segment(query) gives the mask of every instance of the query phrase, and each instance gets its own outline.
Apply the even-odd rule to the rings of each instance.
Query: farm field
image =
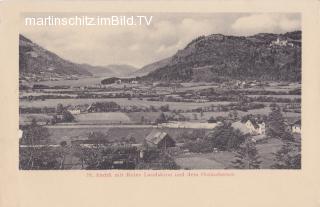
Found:
[[[32,123],[30,122],[34,119],[38,122],[44,122],[49,121],[52,117],[50,115],[44,114],[19,114],[19,122],[20,126],[22,124],[27,124]]]
[[[182,113],[180,114],[190,119],[191,120],[195,120],[195,113],[197,118],[197,120],[195,121],[205,122],[211,117],[217,117],[219,116],[226,117],[228,116],[230,112],[229,111],[225,112],[204,112],[201,117],[201,113],[195,112],[190,112]],[[257,109],[249,110],[246,112],[241,111],[237,111],[238,115],[241,117],[248,114],[259,115],[257,114],[264,115],[268,115],[271,111],[270,107],[266,107],[262,109]],[[283,116],[286,117],[300,117],[301,115],[302,114],[291,112],[282,112]]]
[[[141,122],[143,119],[145,123],[155,122],[158,117],[160,116],[161,112],[129,112],[131,113],[126,113],[127,116],[130,117],[131,122],[136,123],[141,123]]]
[[[47,92],[22,92],[24,93],[20,93],[19,96],[22,97],[31,96],[38,97],[36,96],[51,95],[65,95],[73,97],[75,97],[78,95],[66,92],[62,92],[58,94],[57,93]]]
[[[42,101],[41,100],[33,101],[20,100],[20,107],[56,107],[58,103],[63,103],[63,105],[72,105],[91,104],[97,102],[111,102],[111,101],[115,102],[121,106],[133,106],[148,107],[152,105],[153,106],[157,107],[162,106],[168,104],[172,110],[178,110],[180,109],[185,110],[189,110],[201,107],[213,105],[220,105],[229,104],[232,102],[207,102],[203,103],[183,102],[176,102],[154,101],[150,101],[135,99],[129,100],[126,98],[104,98],[100,99],[49,99]]]
[[[183,169],[224,169],[228,167],[228,163],[232,161],[234,158],[234,154],[230,152],[216,152],[212,153],[207,153],[203,154],[199,153],[189,153],[180,155],[175,158],[175,162]]]
[[[279,83],[269,83],[269,86],[259,87],[247,88],[244,90],[251,91],[257,91],[262,89],[268,91],[284,92],[288,92],[288,91],[296,89],[301,88],[301,84],[297,83],[292,83],[288,85],[279,85]]]
[[[133,123],[129,117],[124,113],[118,112],[104,112],[100,113],[87,113],[83,114],[75,115],[74,116],[76,120],[77,124],[116,124]]]
[[[301,98],[301,95],[247,95],[245,96],[252,97],[267,97],[282,98],[287,98],[292,99]]]
[[[73,86],[84,86],[97,84],[101,82],[104,78],[105,77],[88,77],[84,78],[81,78],[77,80],[66,80],[50,81],[46,81],[32,82],[32,84],[39,84],[51,86],[60,86],[64,85]]]

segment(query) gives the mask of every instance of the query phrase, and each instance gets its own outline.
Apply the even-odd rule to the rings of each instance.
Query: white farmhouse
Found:
[[[260,122],[255,120],[247,120],[247,122],[245,124],[246,126],[249,130],[250,134],[255,135],[265,135],[266,129],[265,124],[264,122]]]
[[[73,115],[77,115],[81,113],[80,109],[75,108],[73,109],[68,109],[68,113],[69,112]]]
[[[297,133],[301,134],[301,120],[297,120],[299,121],[294,122],[291,126],[292,133]]]

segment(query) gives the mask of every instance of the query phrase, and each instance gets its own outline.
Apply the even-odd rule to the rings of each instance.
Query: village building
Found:
[[[81,113],[81,110],[76,108],[73,108],[66,110],[71,113],[73,115],[77,115]]]
[[[301,131],[301,120],[297,120],[299,121],[294,122],[291,126],[292,133],[299,133],[300,135]]]
[[[176,143],[170,135],[165,132],[157,130],[153,130],[145,139],[146,143],[149,147],[152,147],[161,149],[165,149],[169,147],[174,147]]]
[[[286,131],[289,133],[296,133],[300,134],[301,132],[301,119],[297,119],[297,117],[287,117],[285,121]]]
[[[271,46],[288,46],[293,47],[294,46],[293,43],[289,43],[288,40],[282,40],[278,37],[276,41],[272,41],[270,45]]]
[[[57,114],[56,117],[58,120],[63,120],[64,119],[64,115],[62,114]]]
[[[255,135],[264,135],[266,130],[265,123],[261,121],[253,120],[247,120],[247,122],[245,124],[246,126],[249,130],[250,134]]]

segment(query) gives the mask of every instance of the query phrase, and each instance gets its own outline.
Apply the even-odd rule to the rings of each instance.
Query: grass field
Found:
[[[38,122],[45,122],[51,119],[52,117],[52,116],[45,114],[19,114],[19,124],[26,124],[31,123],[32,119],[34,119]]]
[[[288,98],[290,99],[301,98],[301,95],[247,95],[245,96],[252,97],[266,97],[281,98]]]
[[[230,152],[216,152],[212,153],[203,153],[205,154],[197,153],[192,153],[180,155],[175,158],[175,161],[181,168],[186,169],[223,169],[227,168],[229,164],[234,158],[234,154]]]
[[[41,84],[51,86],[59,86],[63,85],[74,86],[84,86],[98,84],[105,78],[101,77],[88,77],[86,78],[81,78],[77,80],[67,80],[49,81],[45,81],[35,82],[32,84]]]
[[[90,113],[75,115],[75,116],[77,123],[82,124],[117,124],[132,123],[131,119],[124,113],[118,112],[106,112],[104,113]]]
[[[20,100],[20,107],[56,107],[60,102],[64,105],[73,105],[90,104],[96,102],[110,102],[112,101],[117,103],[121,106],[129,106],[148,107],[152,106],[159,107],[168,104],[171,110],[172,109],[176,109],[189,110],[201,107],[213,105],[225,104],[229,104],[231,102],[207,102],[203,103],[181,102],[174,102],[154,101],[150,101],[135,99],[129,100],[126,98],[106,98],[102,99],[49,99],[42,101],[41,100],[33,101]]]
[[[155,120],[159,117],[161,113],[159,112],[131,112],[126,114],[126,115],[131,118],[129,119],[134,123],[141,123],[141,120],[144,120],[145,123],[154,122],[155,122]]]
[[[202,114],[194,112],[186,113],[180,113],[191,120],[194,120],[195,116],[195,113],[198,120],[203,121],[207,121],[211,116],[215,117],[215,118],[219,116],[226,117],[228,116],[230,112],[228,111],[226,112],[204,112],[202,116],[200,115]],[[253,115],[259,114],[264,115],[268,115],[271,111],[269,107],[266,107],[262,109],[256,109],[250,110],[246,112],[241,111],[237,111],[239,116],[243,116],[247,114],[255,114]]]
[[[178,155],[175,159],[176,163],[183,169],[217,169],[232,168],[231,162],[235,159],[235,154],[231,152],[223,151],[225,152],[201,153],[185,153]],[[278,139],[268,139],[266,143],[260,143],[256,145],[260,158],[261,163],[260,166],[261,169],[271,169],[271,165],[275,163],[274,158],[275,158],[274,153],[281,149],[283,142]]]
[[[257,144],[256,147],[261,158],[262,164],[261,162],[260,168],[265,169],[270,169],[270,167],[273,163],[274,165],[274,153],[275,153],[282,147],[283,143],[281,140],[277,139],[271,139],[267,140],[267,143]]]

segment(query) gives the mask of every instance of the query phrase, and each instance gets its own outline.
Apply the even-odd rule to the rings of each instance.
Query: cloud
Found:
[[[239,35],[256,33],[261,32],[286,32],[300,27],[300,18],[293,15],[267,14],[220,13],[218,14],[188,14],[167,13],[165,14],[155,14],[151,26],[131,27],[110,27],[106,26],[90,27],[22,27],[21,32],[36,43],[64,58],[79,63],[88,63],[94,65],[123,64],[129,64],[140,67],[155,61],[172,56],[177,50],[182,49],[193,39],[201,35],[206,35],[216,33]]]
[[[253,14],[241,17],[238,18],[231,26],[232,30],[237,33],[243,35],[250,35],[263,32],[271,32],[278,33],[291,31],[295,30],[299,30],[301,27],[300,17],[296,15],[288,14],[279,14],[270,13],[266,14]]]
[[[95,65],[122,64],[131,64],[139,67],[157,60],[171,56],[178,50],[183,48],[189,42],[196,37],[205,34],[209,34],[214,32],[215,24],[213,19],[205,19],[201,18],[197,19],[183,16],[176,18],[174,15],[172,18],[167,16],[166,18],[156,17],[151,26],[133,27],[85,27],[62,27],[56,28],[52,27],[24,28],[23,33],[32,40],[47,49],[52,51],[65,58],[78,63],[89,63]]]

